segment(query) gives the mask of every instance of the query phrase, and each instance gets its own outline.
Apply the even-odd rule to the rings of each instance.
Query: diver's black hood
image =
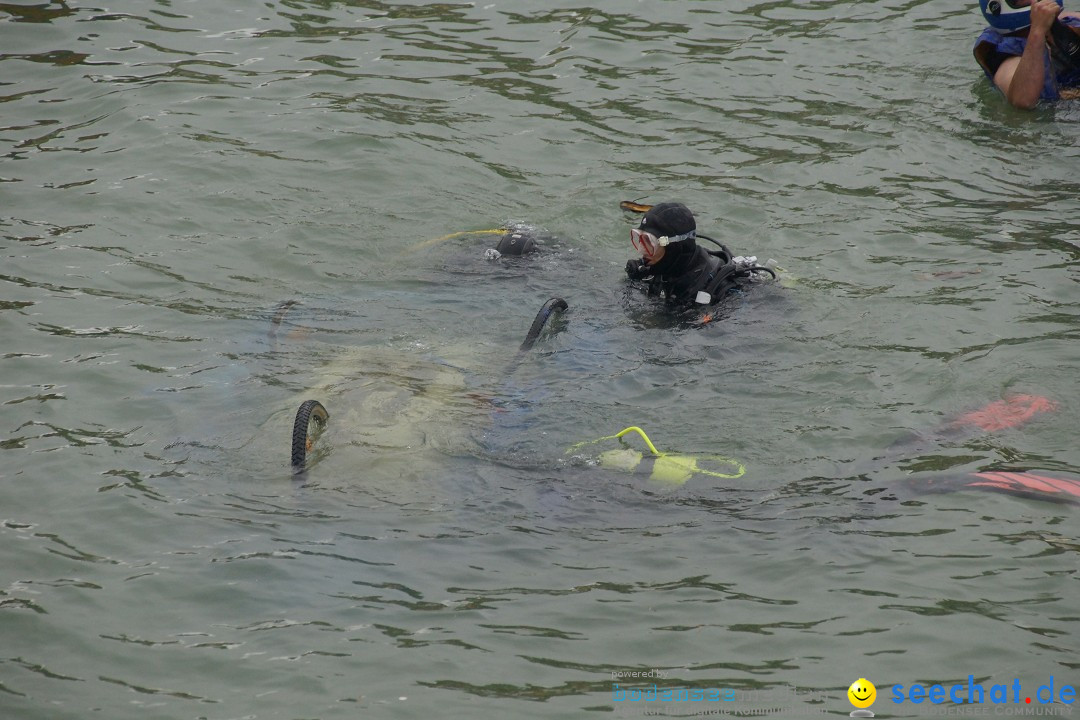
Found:
[[[663,276],[676,276],[686,272],[695,262],[698,248],[695,239],[690,238],[685,240],[671,243],[664,248],[664,254],[660,261],[651,267],[654,273]]]
[[[684,204],[673,202],[664,202],[651,207],[644,215],[639,224],[639,229],[650,233],[658,237],[674,237],[696,232],[696,221],[691,211]]]
[[[689,235],[696,233],[696,221],[692,213],[685,205],[675,202],[666,202],[652,206],[643,216],[638,226],[640,230],[648,232],[659,238]],[[676,275],[685,272],[693,262],[697,248],[694,236],[672,242],[664,246],[664,257],[651,268],[659,275]]]

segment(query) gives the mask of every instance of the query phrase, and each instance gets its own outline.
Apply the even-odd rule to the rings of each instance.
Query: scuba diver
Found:
[[[421,475],[430,468],[418,450],[430,448],[446,456],[469,456],[502,464],[535,464],[529,459],[535,452],[544,457],[542,433],[534,433],[534,409],[545,404],[545,376],[520,378],[519,368],[536,344],[551,318],[570,309],[566,300],[554,296],[542,305],[517,352],[498,376],[502,378],[497,390],[486,384],[472,384],[463,363],[437,358],[383,355],[370,348],[322,368],[323,381],[312,389],[318,392],[337,391],[339,397],[354,391],[353,408],[340,411],[313,398],[301,402],[292,427],[291,464],[297,478],[305,477],[309,457],[333,410],[351,441],[341,445],[362,445],[383,456],[396,455]],[[648,280],[650,294],[663,293],[672,305],[693,308],[711,306],[756,277],[777,275],[770,267],[756,265],[756,259],[736,257],[722,244],[698,233],[695,217],[684,204],[668,202],[653,206],[624,202],[622,208],[643,213],[630,238],[642,257],[629,260],[625,268],[632,281]],[[642,428],[632,424],[616,433],[576,443],[562,452],[576,463],[648,480],[650,495],[660,488],[677,489],[693,481],[729,486],[752,471],[738,459],[709,452],[692,454],[659,450]],[[1056,401],[1037,395],[1012,395],[956,417],[931,434],[918,433],[896,443],[881,457],[871,458],[852,475],[861,479],[894,468],[902,470],[906,460],[938,445],[955,445],[974,435],[1015,428],[1040,415],[1057,409]],[[1039,500],[1080,506],[1080,479],[992,465],[973,472],[921,472],[896,484],[915,494],[988,491]],[[501,228],[453,233],[417,247],[467,235],[498,236],[494,254],[518,258],[544,252],[558,238],[532,226],[513,224]],[[297,301],[281,303],[271,322],[271,338],[275,340],[286,313]],[[698,236],[720,247],[713,251],[696,245]],[[358,361],[367,367],[366,378],[355,378]],[[317,461],[329,453],[325,446],[310,458]],[[444,463],[442,456],[430,459],[431,467]],[[550,468],[550,460],[540,459],[540,467]]]
[[[627,209],[648,208],[637,227],[630,230],[632,245],[641,253],[641,257],[628,260],[625,267],[631,281],[648,280],[648,295],[663,294],[668,303],[681,307],[706,306],[716,303],[739,288],[742,281],[751,281],[756,275],[767,274],[776,280],[777,274],[771,268],[758,265],[755,257],[735,256],[724,244],[698,232],[694,215],[684,204],[672,202],[667,202],[649,207],[623,203]],[[697,237],[718,245],[717,250],[710,250],[696,244]]]
[[[494,247],[488,248],[485,254],[485,259],[494,260],[504,256],[517,257],[528,255],[541,251],[545,243],[553,243],[558,241],[557,237],[539,228],[523,223],[514,222],[502,227],[491,229],[459,231],[421,242],[410,249],[414,252],[454,238],[490,235],[500,235]]]
[[[648,479],[654,488],[676,489],[694,478],[708,482],[738,480],[750,471],[736,458],[711,454],[676,454],[658,450],[641,427],[631,426],[614,435],[578,443],[570,447],[565,453],[588,458],[599,468],[631,474]],[[1059,405],[1048,397],[1017,393],[958,416],[928,435],[918,433],[895,443],[884,456],[872,458],[856,467],[850,475],[863,481],[891,466],[899,466],[915,454],[943,444],[954,444],[978,434],[1017,428],[1043,414],[1055,411]],[[1038,470],[990,467],[960,474],[949,470],[928,473],[920,471],[912,477],[890,481],[888,488],[903,491],[900,495],[905,501],[915,496],[973,491],[989,491],[1030,499],[1080,507],[1080,479],[1058,475],[1047,475]],[[591,450],[591,446],[618,440],[619,447],[599,452]],[[647,451],[638,450],[626,441],[626,437],[644,442]],[[872,489],[873,495],[880,491],[881,487]]]
[[[515,224],[507,227],[494,248],[501,256],[518,256],[527,255],[538,251],[544,239],[551,241],[556,238],[528,225],[520,224]]]
[[[978,37],[973,50],[975,58],[990,81],[1003,93],[1010,104],[1021,109],[1033,109],[1038,101],[1080,97],[1080,15],[1063,11],[1063,0],[980,0],[981,11],[989,25]]]

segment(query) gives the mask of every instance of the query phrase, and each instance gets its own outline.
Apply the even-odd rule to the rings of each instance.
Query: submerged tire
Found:
[[[531,348],[535,342],[549,317],[554,310],[564,311],[568,309],[568,305],[563,298],[554,297],[546,301],[536,316],[519,351],[525,351]]]
[[[298,408],[293,425],[291,451],[291,464],[295,472],[302,472],[305,468],[307,454],[310,450],[327,424],[329,415],[321,403],[315,400],[306,400]]]

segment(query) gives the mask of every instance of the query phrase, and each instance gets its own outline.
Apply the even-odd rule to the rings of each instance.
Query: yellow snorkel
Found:
[[[410,248],[410,252],[414,252],[421,249],[432,246],[445,241],[460,237],[483,235],[504,235],[507,231],[506,227],[497,229],[490,229],[461,231],[426,240],[415,245]]]

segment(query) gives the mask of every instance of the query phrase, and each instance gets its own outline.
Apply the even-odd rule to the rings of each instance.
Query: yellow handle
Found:
[[[636,426],[632,426],[624,429],[615,435],[602,437],[597,439],[578,443],[570,447],[566,452],[568,454],[577,449],[586,445],[599,443],[606,440],[619,439],[629,432],[637,432],[644,440],[651,452],[657,456],[661,454],[655,447],[643,430]]]
[[[636,426],[632,426],[626,428],[610,438],[601,438],[604,439],[621,439],[626,434],[633,431],[638,433],[642,438],[652,453],[658,456],[662,454],[655,447],[644,431],[640,428]]]

